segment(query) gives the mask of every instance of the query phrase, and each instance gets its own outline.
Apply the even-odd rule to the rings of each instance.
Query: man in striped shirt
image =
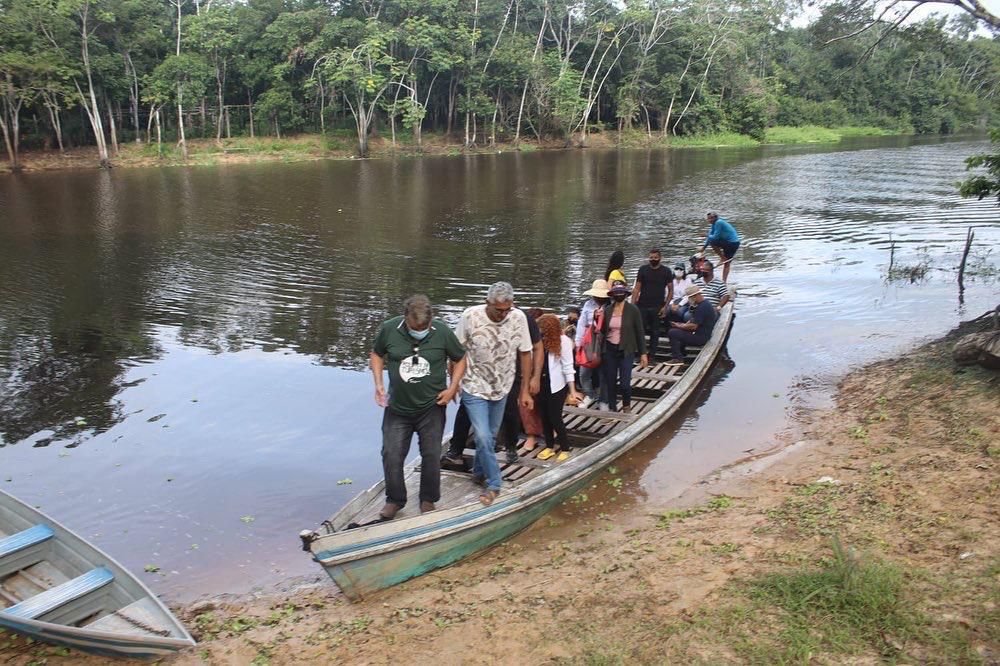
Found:
[[[697,277],[692,280],[692,284],[699,287],[707,300],[718,310],[731,300],[731,295],[727,285],[721,280],[714,275],[714,265],[708,260],[701,262],[701,267]]]

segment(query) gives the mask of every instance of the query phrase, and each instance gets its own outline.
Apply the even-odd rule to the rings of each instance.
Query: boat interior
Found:
[[[631,380],[632,396],[630,413],[622,413],[620,401],[615,412],[598,411],[596,403],[587,397],[577,406],[565,406],[563,412],[569,440],[574,451],[578,451],[625,427],[637,419],[681,378],[700,348],[688,347],[685,365],[670,365],[668,348],[662,338],[655,358],[650,358],[650,365],[644,369],[634,368]],[[523,483],[565,462],[557,462],[555,457],[545,461],[538,459],[538,454],[546,447],[541,437],[533,450],[526,450],[523,435],[518,442],[518,460],[507,464],[505,453],[501,451],[497,453],[505,490]],[[475,482],[472,473],[441,469],[441,499],[436,505],[437,509],[453,508],[477,501],[483,488]],[[351,523],[363,525],[377,521],[385,501],[383,484],[378,484],[361,505],[352,503],[358,510],[350,510],[350,505],[335,516],[327,527],[338,531]],[[405,475],[408,503],[396,515],[396,519],[419,516],[420,462],[407,467]],[[471,437],[464,450],[465,468],[471,470],[475,449]]]
[[[22,620],[35,620],[62,625],[135,636],[171,636],[173,632],[157,603],[146,594],[144,589],[123,575],[117,566],[88,557],[90,547],[80,548],[76,538],[43,522],[35,523],[0,501],[0,612]]]

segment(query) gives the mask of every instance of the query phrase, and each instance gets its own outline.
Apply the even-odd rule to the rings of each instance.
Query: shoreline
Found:
[[[513,539],[476,557],[349,604],[324,575],[288,580],[279,589],[203,600],[180,608],[179,615],[201,644],[164,662],[172,664],[230,663],[283,664],[335,661],[386,663],[403,658],[440,663],[642,663],[684,661],[753,663],[782,661],[831,663],[894,660],[927,663],[996,663],[1000,658],[1000,418],[1000,374],[980,368],[956,368],[949,355],[957,332],[990,325],[979,319],[897,357],[852,370],[837,385],[835,407],[818,411],[796,427],[795,443],[721,468],[668,504],[614,506],[623,489],[619,472],[612,467],[584,492]],[[0,653],[13,663],[106,663],[62,648],[29,644],[8,634],[0,636]],[[484,635],[493,645],[489,654],[480,650]]]
[[[368,159],[407,158],[438,156],[458,156],[518,152],[559,151],[585,149],[638,149],[743,148],[771,145],[835,144],[846,138],[870,136],[905,136],[899,133],[874,127],[825,127],[771,127],[766,140],[759,141],[751,137],[728,132],[688,137],[665,137],[637,131],[606,131],[587,135],[585,144],[578,139],[572,141],[524,138],[517,144],[502,142],[491,145],[465,148],[461,142],[442,135],[426,134],[421,146],[414,145],[411,137],[403,137],[394,143],[385,136],[371,136]],[[266,136],[254,138],[236,137],[217,141],[213,138],[188,139],[189,159],[185,163],[174,143],[164,142],[159,148],[154,144],[123,142],[118,155],[111,157],[112,169],[269,163],[277,162],[288,163],[325,160],[357,160],[355,139],[348,134],[339,131],[321,135],[306,134],[280,138]],[[21,152],[21,173],[99,169],[96,146],[70,148],[65,152],[34,150]],[[4,161],[0,173],[12,174],[9,163]]]

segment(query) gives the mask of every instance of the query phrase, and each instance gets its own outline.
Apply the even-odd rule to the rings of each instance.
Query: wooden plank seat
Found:
[[[54,536],[54,531],[48,526],[44,524],[40,524],[6,537],[0,540],[0,559],[21,551],[25,549],[42,543],[50,539]]]
[[[632,374],[633,380],[640,379],[654,380],[660,382],[672,383],[680,380],[680,376],[675,374],[667,374],[667,372],[647,371],[635,370]],[[675,368],[679,366],[670,366],[669,367]]]
[[[110,570],[104,567],[98,567],[78,577],[24,600],[19,603],[0,612],[26,619],[35,619],[45,615],[71,602],[81,598],[113,582],[114,576]]]
[[[587,416],[603,420],[632,422],[638,418],[638,414],[628,414],[621,412],[602,411],[575,407],[565,407],[564,414]]]

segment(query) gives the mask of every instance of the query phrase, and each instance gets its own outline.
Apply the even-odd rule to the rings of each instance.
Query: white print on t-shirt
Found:
[[[400,375],[404,382],[409,383],[415,383],[430,374],[430,365],[428,361],[422,357],[415,355],[405,359],[401,362],[399,371]]]

